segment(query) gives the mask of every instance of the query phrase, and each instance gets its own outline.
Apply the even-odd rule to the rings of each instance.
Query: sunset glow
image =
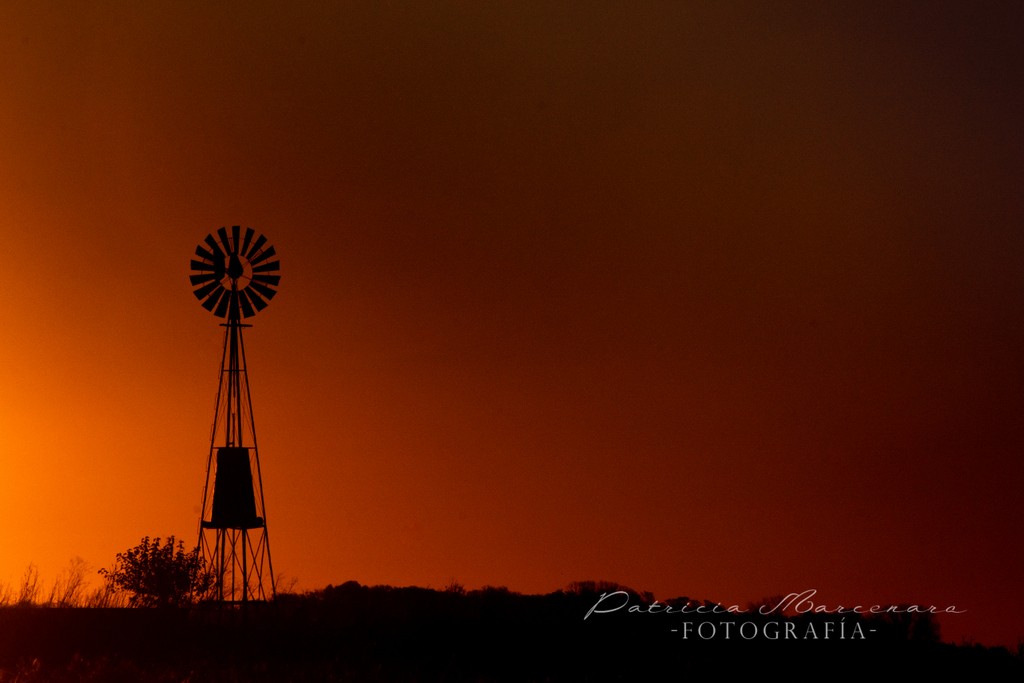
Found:
[[[48,583],[75,556],[99,569],[144,535],[196,539],[224,331],[192,294],[187,275],[195,244],[220,226],[250,226],[273,242],[283,265],[280,292],[244,333],[275,569],[305,590],[356,580],[364,584],[500,586],[543,594],[589,578],[615,581],[664,599],[683,595],[738,604],[813,589],[825,605],[914,603],[967,610],[940,620],[945,639],[1012,645],[1024,636],[1020,491],[1024,490],[1024,279],[1021,6],[993,3],[697,4],[415,2],[304,7],[161,3],[3,4],[0,8],[0,320],[0,582],[14,585],[30,562]]]

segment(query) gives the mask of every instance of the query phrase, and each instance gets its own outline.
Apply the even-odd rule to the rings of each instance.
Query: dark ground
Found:
[[[191,609],[123,609],[19,607],[0,608],[0,681],[168,681],[425,681],[598,681],[701,680],[730,673],[750,677],[770,671],[797,681],[860,677],[872,680],[916,679],[941,673],[975,680],[1024,680],[1024,660],[1004,649],[940,643],[932,620],[904,615],[866,620],[848,614],[839,626],[839,617],[793,618],[795,638],[764,639],[765,621],[775,621],[782,634],[786,625],[776,617],[729,615],[728,620],[754,622],[745,632],[762,634],[755,638],[682,639],[682,622],[723,618],[716,616],[629,613],[625,610],[583,618],[600,594],[586,588],[540,596],[515,594],[503,589],[437,591],[419,588],[367,587],[351,582],[305,595],[283,595],[273,604],[252,605],[244,611],[199,607]],[[861,624],[865,639],[850,639],[854,623]],[[829,638],[824,638],[826,619],[836,624]],[[633,593],[630,604],[644,604],[644,599]],[[806,638],[810,621],[818,638]]]

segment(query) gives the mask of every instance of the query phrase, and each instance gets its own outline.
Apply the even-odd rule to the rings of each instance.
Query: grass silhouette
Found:
[[[547,595],[524,595],[496,586],[470,591],[454,581],[442,591],[417,587],[365,586],[353,581],[300,594],[281,594],[274,603],[250,604],[245,610],[199,605],[188,608],[137,608],[90,606],[92,598],[64,580],[66,590],[36,604],[10,601],[0,609],[0,681],[515,681],[658,680],[662,677],[720,675],[725,671],[752,676],[768,668],[787,670],[792,678],[816,678],[838,669],[885,679],[898,670],[923,675],[944,672],[974,677],[1019,676],[1024,672],[1023,660],[1005,649],[940,643],[933,629],[922,628],[916,615],[845,616],[847,629],[855,622],[873,630],[868,639],[681,639],[676,614],[640,614],[622,610],[583,618],[603,593],[623,590],[636,605],[652,596],[607,583],[581,582]],[[821,635],[826,614],[771,618],[792,624],[798,634],[815,627]],[[68,594],[83,596],[76,607],[58,606]],[[722,619],[721,615],[687,615],[696,621]],[[712,604],[682,599],[665,604]]]

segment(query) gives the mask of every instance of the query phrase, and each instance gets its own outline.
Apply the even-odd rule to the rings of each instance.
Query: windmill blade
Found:
[[[209,273],[199,274],[189,276],[190,283],[194,286],[197,286],[206,282],[213,281],[219,282],[219,281],[215,274]]]
[[[217,229],[217,233],[223,246],[226,254],[233,254],[234,252],[232,249],[231,243],[228,237],[226,229],[223,227]]]
[[[246,253],[245,256],[247,259],[251,259],[255,253],[259,251],[262,246],[267,242],[266,238],[262,235],[260,235],[255,242]]]
[[[224,253],[213,238],[212,234],[208,234],[203,241],[210,246],[210,250],[213,252],[213,256],[210,260],[214,263],[212,267],[206,268],[214,271],[219,278],[223,278],[226,267],[224,264]]]
[[[224,256],[224,252],[218,243],[213,238],[212,234],[208,234],[204,239],[204,242],[209,245],[213,252],[215,261],[222,260]]]
[[[217,317],[224,318],[226,317],[230,303],[232,298],[231,293],[224,289],[224,296],[221,297],[216,309],[214,313]]]
[[[250,227],[247,226],[245,235],[239,253],[244,255],[246,253],[252,238],[254,234],[254,230]]]
[[[206,310],[213,312],[214,308],[223,297],[226,290],[222,288],[217,288],[213,293],[202,305]]]
[[[258,273],[270,271],[276,271],[280,269],[280,261],[274,261],[267,263],[252,268],[254,273]]]
[[[255,273],[251,276],[253,280],[269,285],[278,286],[280,281],[280,276],[274,275],[268,275],[260,273]]]
[[[217,270],[223,268],[217,268],[217,263],[205,263],[202,261],[197,261],[196,259],[192,259],[187,263],[195,270],[201,270],[203,271],[210,270],[217,273]]]
[[[270,258],[276,254],[275,248],[272,246],[265,250],[254,257],[250,259],[250,264],[254,266]]]
[[[251,289],[244,290],[247,295],[250,299],[255,308],[256,312],[262,311],[268,305],[261,296],[250,288]]]
[[[272,299],[276,292],[276,291],[256,281],[251,281],[249,284],[249,288],[254,290],[264,296],[268,300]]]
[[[239,252],[240,232],[240,226],[236,225],[231,227],[232,233],[232,253],[237,255],[241,252]]]
[[[213,253],[212,264],[212,270],[221,277],[223,277],[226,269],[225,262],[225,255],[223,251],[213,238],[212,235],[207,235],[204,241],[210,246]]]
[[[194,287],[210,282],[212,280],[217,280],[217,274],[212,272],[202,272],[196,275],[188,275],[188,282]]]
[[[218,288],[223,288],[219,280],[216,280],[193,291],[195,295],[198,299],[202,300],[209,296],[212,292]]]
[[[196,249],[196,255],[209,261],[214,261],[215,258],[213,253],[204,249],[199,245]]]
[[[246,318],[254,316],[255,312],[249,300],[248,293],[244,290],[237,292],[238,298],[238,302],[241,308],[242,315]]]

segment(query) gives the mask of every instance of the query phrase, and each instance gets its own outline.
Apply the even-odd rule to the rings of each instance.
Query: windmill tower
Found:
[[[223,226],[198,245],[192,260],[190,281],[203,308],[226,321],[223,352],[199,528],[199,543],[207,568],[213,573],[213,599],[221,603],[236,604],[273,599],[275,591],[259,457],[246,364],[242,330],[251,326],[240,321],[264,309],[279,285],[279,260],[264,236],[247,227],[242,237],[240,226],[232,226],[229,233]]]

